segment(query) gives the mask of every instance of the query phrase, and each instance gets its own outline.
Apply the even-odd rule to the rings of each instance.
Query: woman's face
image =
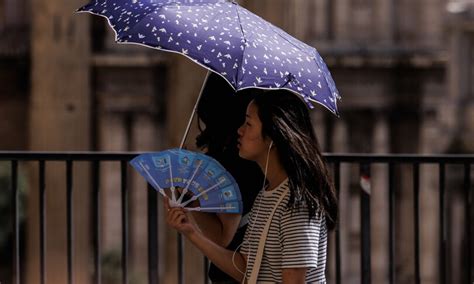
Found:
[[[264,158],[268,150],[271,141],[269,137],[264,138],[262,135],[262,124],[258,116],[258,108],[253,101],[247,106],[246,117],[244,124],[238,129],[238,140],[239,156],[245,159],[254,161],[258,162]]]

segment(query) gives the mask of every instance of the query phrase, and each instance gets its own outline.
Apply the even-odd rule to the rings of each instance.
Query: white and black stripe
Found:
[[[298,210],[288,211],[287,206],[290,197],[288,192],[276,210],[271,222],[266,241],[258,278],[258,282],[265,282],[282,283],[282,269],[307,267],[306,283],[326,283],[325,274],[327,243],[327,228],[324,216],[320,214],[308,221],[308,211],[306,206]],[[267,219],[278,200],[288,187],[288,179],[272,191],[262,190],[257,197],[251,212],[249,224],[240,251],[248,256],[247,277],[250,277],[251,268],[254,264],[260,238]]]

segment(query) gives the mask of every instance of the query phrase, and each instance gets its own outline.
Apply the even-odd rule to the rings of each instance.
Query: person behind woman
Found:
[[[238,281],[253,283],[259,282],[286,283],[326,283],[325,273],[327,246],[327,231],[336,227],[337,211],[337,202],[334,189],[322,156],[306,104],[294,94],[285,90],[276,90],[257,94],[247,108],[245,123],[238,130],[239,137],[238,141],[239,155],[243,158],[256,162],[265,174],[267,181],[266,187],[260,191],[252,208],[249,224],[240,251],[236,252],[224,248],[216,244],[203,235],[189,219],[183,208],[171,208],[165,199],[165,205],[167,209],[167,223],[185,236],[215,264]],[[269,226],[266,235],[263,230],[268,221]],[[265,242],[263,247],[259,242],[262,238]],[[264,248],[259,253],[259,247]]]
[[[253,97],[252,92],[243,91],[236,94],[230,85],[218,75],[211,73],[208,78],[201,98],[197,108],[199,134],[196,139],[196,146],[221,163],[226,170],[233,176],[239,186],[243,202],[243,214],[234,214],[192,213],[193,219],[205,236],[209,238],[216,243],[230,250],[235,250],[242,241],[247,227],[248,215],[259,189],[260,184],[264,177],[256,163],[240,158],[237,146],[237,130],[245,119],[246,107]],[[232,277],[223,272],[211,262],[208,275],[213,283],[237,283]],[[202,121],[204,127],[200,126]]]

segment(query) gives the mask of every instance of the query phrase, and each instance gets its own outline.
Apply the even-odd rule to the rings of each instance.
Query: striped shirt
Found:
[[[289,196],[289,191],[276,209],[272,219],[268,233],[258,277],[258,282],[282,283],[282,268],[307,268],[306,283],[326,283],[325,274],[327,243],[327,229],[324,216],[318,213],[308,222],[308,211],[306,207],[291,212],[287,207]],[[249,223],[240,252],[246,255],[248,260],[246,275],[248,280],[255,261],[259,241],[266,222],[279,198],[288,187],[288,178],[274,190],[268,191],[262,190],[257,197],[251,212]]]

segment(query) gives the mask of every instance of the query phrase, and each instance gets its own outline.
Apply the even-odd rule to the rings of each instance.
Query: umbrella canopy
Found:
[[[311,102],[317,102],[337,115],[337,101],[340,97],[330,73],[326,65],[316,49],[300,41],[232,1],[226,0],[95,0],[78,10],[78,12],[87,12],[105,17],[116,34],[116,41],[120,43],[131,43],[182,54],[211,71],[221,76],[236,90],[248,88],[287,89],[299,94],[312,106]]]

